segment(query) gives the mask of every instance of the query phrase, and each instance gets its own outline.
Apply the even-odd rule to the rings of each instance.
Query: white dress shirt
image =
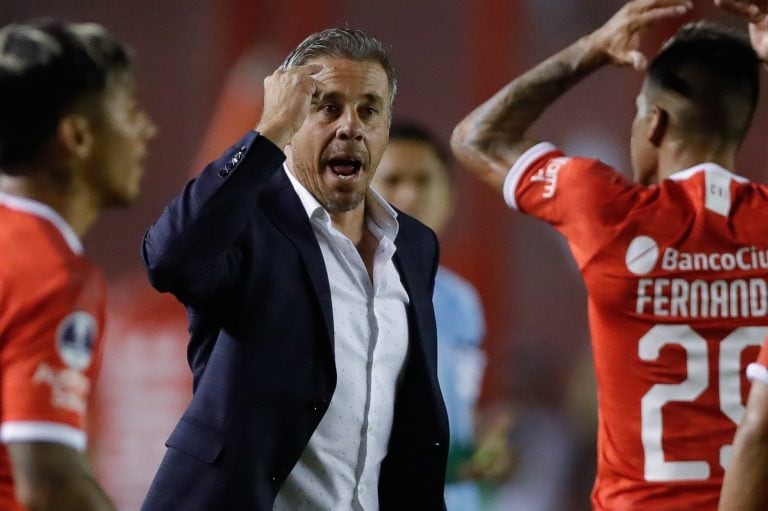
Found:
[[[273,510],[278,511],[330,511],[353,510],[375,511],[379,510],[378,489],[380,466],[386,454],[393,421],[396,389],[407,353],[409,337],[406,309],[409,299],[392,259],[396,248],[394,242],[398,229],[395,211],[373,190],[369,189],[365,198],[366,226],[379,242],[374,256],[372,278],[353,242],[335,228],[328,213],[285,166],[285,170],[307,213],[323,255],[331,290],[334,329],[333,336],[337,377],[337,384],[328,409],[302,455],[278,493]]]

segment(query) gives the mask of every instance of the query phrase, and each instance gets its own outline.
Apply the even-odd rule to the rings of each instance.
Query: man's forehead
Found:
[[[323,69],[314,75],[316,79],[328,85],[332,90],[338,88],[339,92],[353,85],[362,94],[374,94],[384,97],[388,96],[389,87],[387,75],[381,64],[373,60],[356,60],[333,57],[317,57],[306,62],[306,64],[323,64]]]

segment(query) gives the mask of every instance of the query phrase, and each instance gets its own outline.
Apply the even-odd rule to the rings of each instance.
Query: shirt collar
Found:
[[[365,215],[369,228],[375,228],[374,235],[378,229],[381,234],[392,241],[396,238],[399,228],[396,211],[377,191],[369,186],[365,198]],[[293,174],[285,162],[283,168],[288,177],[291,184],[296,192],[307,215],[310,220],[317,219],[327,228],[331,227],[331,219],[329,214],[319,202]]]
[[[688,179],[698,172],[703,171],[707,171],[725,175],[738,182],[743,183],[750,182],[747,178],[737,175],[714,163],[709,162],[705,162],[684,170],[677,171],[667,177],[667,179],[671,179],[677,181]]]
[[[28,198],[15,195],[0,191],[0,204],[17,211],[25,212],[44,219],[54,225],[61,234],[72,251],[78,255],[82,255],[84,251],[82,243],[78,236],[64,218],[59,215],[53,208],[41,202]]]

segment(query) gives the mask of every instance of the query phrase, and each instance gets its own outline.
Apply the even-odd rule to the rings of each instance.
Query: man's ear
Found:
[[[86,117],[80,114],[71,113],[63,117],[59,122],[57,133],[57,138],[62,149],[66,151],[68,155],[83,159],[89,156],[92,150],[94,142],[91,123]]]
[[[669,124],[669,116],[668,112],[657,105],[653,105],[651,112],[651,118],[649,123],[648,140],[654,147],[659,147],[668,130]]]

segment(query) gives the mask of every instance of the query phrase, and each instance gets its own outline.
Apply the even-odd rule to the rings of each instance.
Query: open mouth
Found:
[[[344,179],[349,179],[358,174],[358,173],[362,167],[362,162],[354,157],[348,157],[337,157],[331,158],[328,162],[328,166],[337,177]]]

